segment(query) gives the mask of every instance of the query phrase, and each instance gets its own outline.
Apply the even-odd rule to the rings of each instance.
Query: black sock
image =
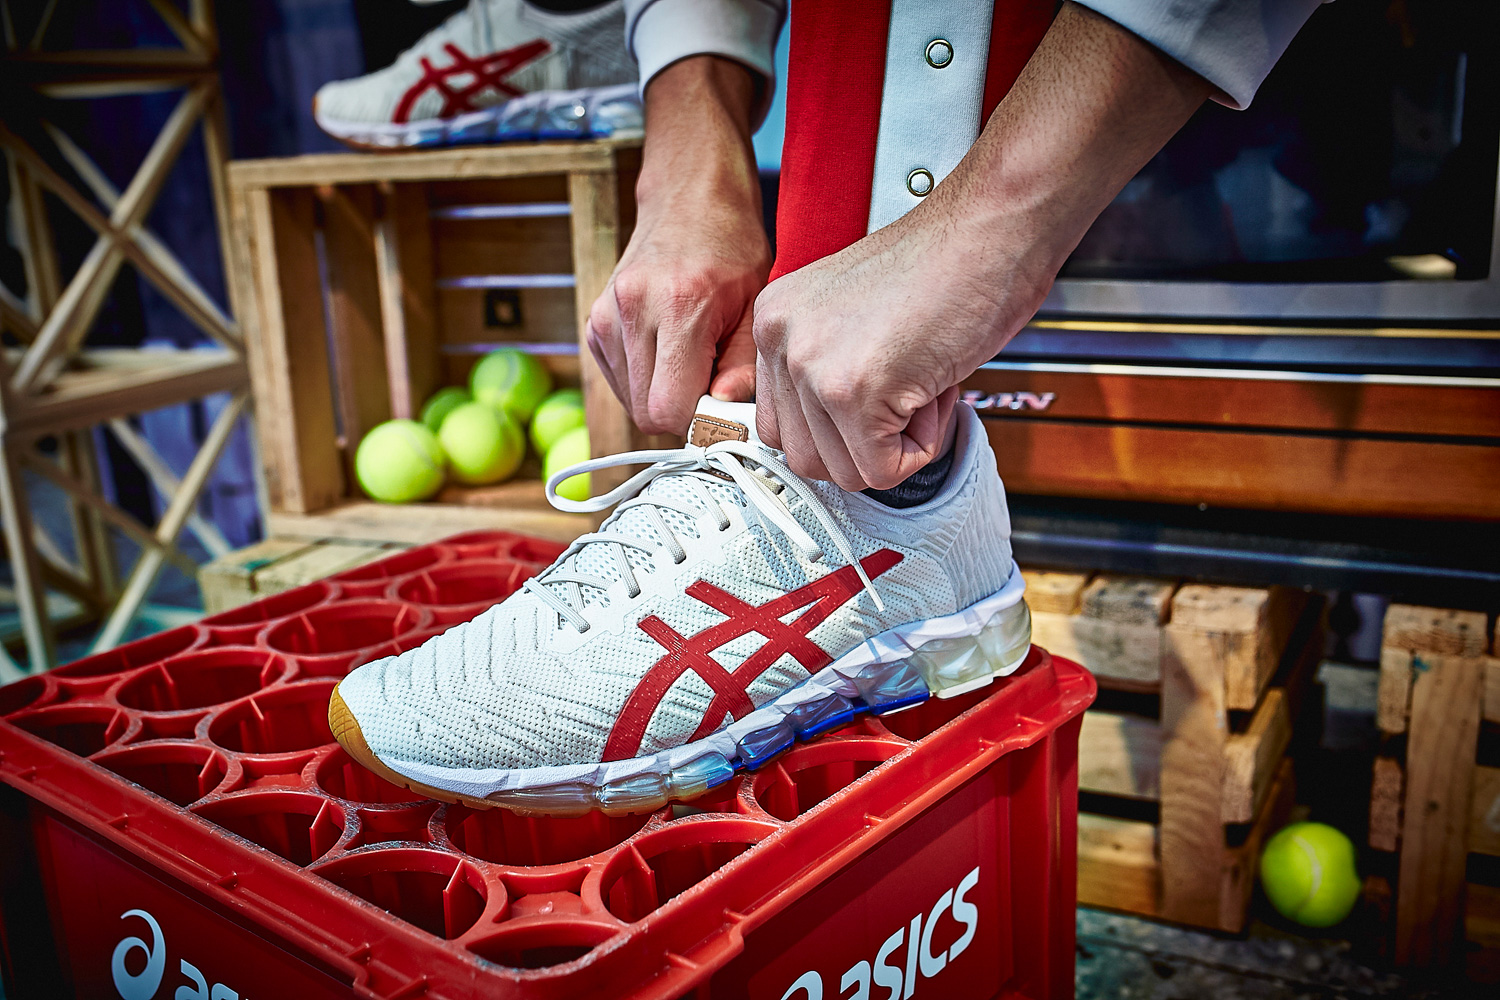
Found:
[[[954,461],[956,442],[944,454],[914,473],[898,485],[888,490],[865,489],[862,493],[887,506],[899,509],[909,508],[928,502],[938,494],[946,482]]]

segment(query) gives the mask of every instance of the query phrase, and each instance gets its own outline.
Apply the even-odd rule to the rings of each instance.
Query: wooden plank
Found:
[[[1225,677],[1229,661],[1241,651],[1233,640],[1244,633],[1209,630],[1178,625],[1175,620],[1163,630],[1161,809],[1162,913],[1167,919],[1202,926],[1217,926],[1220,912],[1220,881],[1225,843],[1221,814],[1224,791],[1228,726]]]
[[[433,220],[434,274],[438,279],[486,275],[572,274],[574,264],[569,219],[564,216],[544,217],[492,218],[441,218]]]
[[[384,212],[375,225],[375,251],[383,330],[386,377],[391,416],[415,419],[426,400],[439,387],[440,369],[437,303],[433,275],[433,247],[429,224],[426,191],[419,185],[381,184]]]
[[[1377,692],[1376,724],[1379,729],[1386,734],[1397,734],[1406,732],[1411,703],[1411,690],[1413,678],[1411,650],[1383,644],[1380,653],[1380,670]]]
[[[1500,857],[1500,768],[1479,766],[1474,769],[1472,801],[1468,835],[1468,846],[1470,851]]]
[[[1079,790],[1140,799],[1156,799],[1160,796],[1161,728],[1157,722],[1140,716],[1091,710],[1083,715],[1079,747]]]
[[[1161,643],[1161,628],[1157,626],[1127,625],[1082,616],[1033,612],[1033,641],[1054,654],[1078,662],[1095,674],[1102,686],[1136,690],[1155,690],[1160,681]]]
[[[369,429],[393,416],[388,391],[381,297],[378,285],[374,225],[374,192],[368,187],[321,187],[317,193],[323,209],[323,228],[327,281],[327,307],[332,355],[331,362],[346,481],[354,482],[353,453]]]
[[[1147,578],[1114,576],[1101,574],[1090,582],[1082,593],[1080,612],[1084,617],[1127,625],[1159,627],[1167,621],[1175,585],[1171,582]]]
[[[1122,911],[1148,916],[1160,915],[1161,874],[1157,856],[1157,828],[1151,824],[1080,812],[1078,819],[1078,904]]]
[[[1382,647],[1465,656],[1478,656],[1485,653],[1488,642],[1486,615],[1481,612],[1441,609],[1392,603],[1387,610],[1383,624]]]
[[[1404,809],[1397,904],[1396,957],[1397,964],[1445,964],[1451,955],[1458,930],[1467,856],[1467,843],[1480,717],[1481,672],[1479,659],[1428,653],[1413,659],[1415,673],[1406,770],[1407,786]]]
[[[1306,598],[1306,594],[1281,587],[1265,589],[1198,585],[1187,585],[1178,590],[1172,601],[1170,628],[1197,630],[1222,637],[1220,646],[1226,707],[1233,710],[1251,710],[1256,707],[1263,689],[1277,668]]]
[[[250,192],[246,198],[253,235],[253,258],[259,341],[264,354],[255,391],[268,499],[273,509],[304,513],[329,507],[346,493],[337,442],[317,250],[314,198],[308,191]]]
[[[1395,852],[1399,845],[1405,787],[1404,770],[1400,761],[1390,757],[1378,756],[1374,759],[1369,830],[1369,844],[1373,849]]]
[[[439,351],[459,345],[537,342],[577,347],[578,330],[574,288],[539,288],[518,290],[520,323],[513,326],[488,325],[486,321],[486,290],[475,288],[439,288],[435,293]],[[476,352],[468,356],[474,361],[483,355]],[[444,356],[447,361],[457,360],[451,353]]]
[[[518,177],[534,174],[612,172],[616,149],[638,145],[640,140],[599,140],[587,142],[548,143],[458,147],[449,149],[386,153],[376,156],[343,153],[310,155],[276,159],[244,160],[230,164],[229,174],[231,185],[253,188],[338,184]]]
[[[1483,698],[1482,715],[1486,721],[1500,724],[1500,649],[1495,656],[1482,658],[1483,668]]]
[[[1225,773],[1221,818],[1224,823],[1243,823],[1252,821],[1291,740],[1292,720],[1286,692],[1280,688],[1271,688],[1266,693],[1245,731],[1230,735],[1225,744]]]
[[[1290,820],[1296,797],[1293,761],[1283,758],[1276,771],[1269,793],[1260,813],[1242,841],[1223,851],[1219,881],[1219,910],[1217,923],[1209,926],[1230,933],[1241,933],[1246,925],[1262,847],[1267,839]]]
[[[215,614],[244,604],[259,597],[255,584],[255,574],[279,560],[307,550],[313,545],[307,541],[272,537],[237,551],[203,565],[196,574],[206,613]]]
[[[312,546],[275,562],[255,574],[256,593],[263,596],[282,592],[365,564],[390,554],[390,550],[379,544],[329,541]]]
[[[1025,598],[1033,614],[1046,613],[1061,615],[1074,615],[1080,611],[1082,592],[1088,581],[1088,574],[1041,570],[1022,569],[1023,578],[1026,584]]]
[[[30,506],[18,461],[17,446],[13,441],[0,439],[0,515],[0,529],[3,533],[10,564],[16,602],[26,646],[30,672],[39,673],[55,665],[55,636],[52,623],[46,612],[46,597],[38,554],[31,540],[32,528]]]
[[[1500,887],[1471,883],[1466,886],[1465,927],[1467,940],[1487,950],[1500,950]]]

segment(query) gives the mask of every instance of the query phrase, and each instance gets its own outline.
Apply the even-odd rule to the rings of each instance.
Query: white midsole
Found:
[[[937,639],[976,636],[993,617],[1021,603],[1026,586],[1019,570],[1014,567],[1004,588],[956,613],[897,626],[868,639],[791,690],[701,740],[646,756],[616,761],[520,769],[449,768],[391,758],[380,758],[386,765],[402,775],[438,789],[478,799],[505,792],[567,784],[588,784],[596,787],[645,774],[667,774],[711,753],[733,761],[741,737],[778,722],[797,705],[824,697],[831,691],[850,699],[859,694],[853,680],[870,665],[894,662],[908,656],[919,646]],[[990,676],[1004,676],[1019,668],[1025,653],[1013,663],[1006,664]]]

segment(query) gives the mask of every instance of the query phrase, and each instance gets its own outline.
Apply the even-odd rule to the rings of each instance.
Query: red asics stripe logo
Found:
[[[642,619],[638,626],[667,651],[645,674],[631,693],[606,742],[602,758],[605,762],[636,757],[650,720],[671,685],[689,669],[712,688],[713,697],[691,741],[714,733],[726,713],[737,719],[754,709],[747,688],[784,654],[790,654],[811,674],[831,662],[831,656],[807,636],[836,609],[860,594],[863,585],[853,566],[846,566],[811,583],[756,607],[701,579],[684,592],[726,615],[728,619],[686,638],[655,615]],[[727,670],[708,653],[750,632],[758,632],[768,640],[733,671]],[[860,561],[872,580],[902,561],[901,554],[884,548]],[[782,617],[804,607],[808,609],[788,624]]]
[[[474,96],[488,87],[510,97],[519,96],[524,92],[504,82],[504,78],[521,67],[551,50],[550,43],[543,39],[537,39],[520,46],[475,59],[451,43],[445,44],[444,49],[454,61],[447,67],[435,68],[426,56],[420,59],[424,74],[402,96],[393,115],[394,123],[406,123],[417,100],[431,87],[443,95],[444,104],[436,117],[447,118],[479,110],[471,101]],[[449,78],[464,74],[473,76],[469,82],[458,88],[450,87]]]

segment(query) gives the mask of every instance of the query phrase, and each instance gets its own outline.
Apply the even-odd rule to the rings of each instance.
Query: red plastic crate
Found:
[[[505,533],[477,533],[433,544],[0,688],[0,812],[0,955],[12,996],[238,997],[765,998],[776,1000],[1073,996],[1077,736],[1080,715],[1096,688],[1084,669],[1034,648],[1020,672],[976,693],[857,723],[787,753],[692,804],[629,817],[530,818],[421,800],[352,763],[332,741],[325,722],[328,691],[352,665],[413,646],[498,600],[557,554],[558,546]]]

